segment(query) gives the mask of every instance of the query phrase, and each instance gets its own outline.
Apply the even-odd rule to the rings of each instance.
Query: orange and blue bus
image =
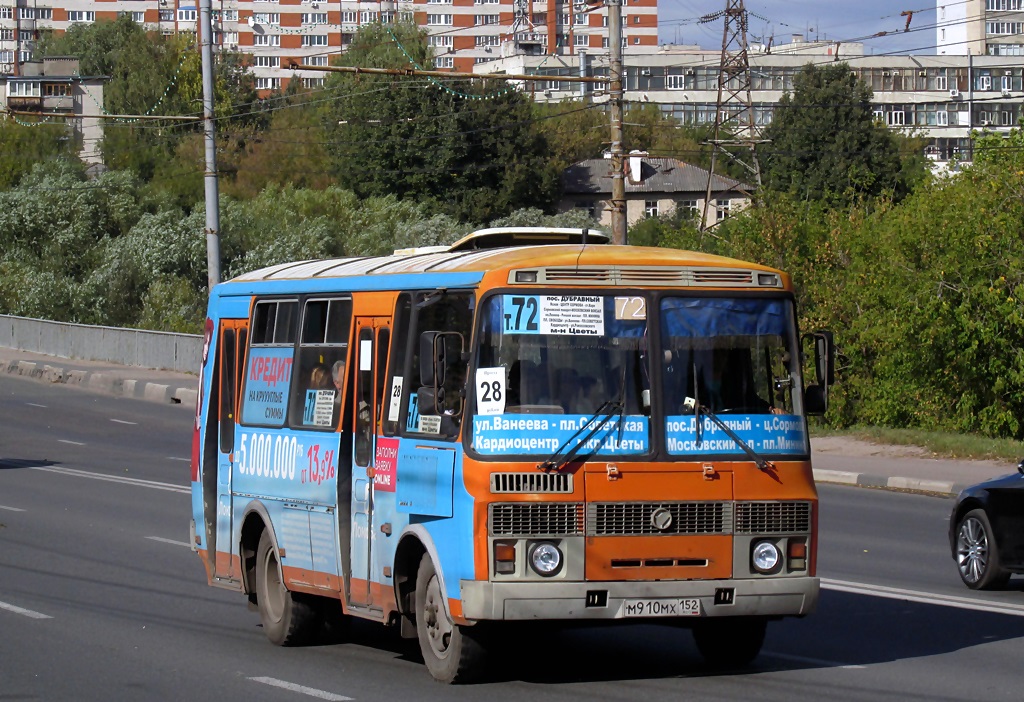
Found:
[[[816,574],[817,496],[811,469],[807,415],[824,412],[834,353],[830,333],[799,334],[791,279],[781,271],[743,261],[684,251],[610,245],[600,232],[574,229],[506,228],[479,231],[451,246],[408,250],[385,256],[296,262],[266,267],[213,287],[209,302],[192,457],[192,541],[212,585],[243,592],[257,609],[267,638],[279,645],[300,645],[357,617],[393,626],[405,637],[417,638],[430,675],[446,683],[473,680],[496,636],[511,625],[650,622],[689,626],[701,655],[712,664],[744,664],[759,654],[768,621],[811,613],[820,595]],[[805,382],[803,345],[813,346],[814,382]]]

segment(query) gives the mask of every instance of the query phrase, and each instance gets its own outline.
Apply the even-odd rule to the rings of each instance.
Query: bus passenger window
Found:
[[[292,427],[332,430],[338,426],[341,408],[351,320],[351,298],[308,298],[303,306],[299,344],[297,381],[293,384],[290,410],[290,422]]]
[[[358,368],[356,388],[357,398],[355,425],[355,460],[357,465],[362,466],[368,465],[372,448],[373,412],[373,360],[360,358]],[[372,359],[372,328],[362,328],[359,334],[359,343],[357,347],[357,353],[361,354],[367,349]]]
[[[254,307],[251,328],[251,337],[246,363],[239,421],[246,425],[282,427],[285,423],[295,355],[294,344],[296,333],[296,311],[298,304],[296,300],[259,300]],[[242,343],[244,351],[244,337]]]

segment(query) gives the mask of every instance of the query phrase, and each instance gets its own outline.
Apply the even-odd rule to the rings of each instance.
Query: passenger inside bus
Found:
[[[699,400],[714,412],[782,413],[781,409],[776,408],[768,401],[758,395],[752,370],[749,350],[740,348],[714,350],[709,361],[704,364],[704,373],[697,376],[701,379]]]

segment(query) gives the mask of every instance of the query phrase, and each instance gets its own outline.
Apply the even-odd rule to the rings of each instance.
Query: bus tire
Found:
[[[426,667],[434,679],[443,683],[466,683],[478,679],[482,671],[486,652],[472,628],[454,624],[449,617],[439,579],[429,554],[423,554],[417,573],[415,600],[415,617],[418,641]]]
[[[280,561],[269,532],[264,531],[260,539],[257,555],[255,576],[258,608],[265,634],[272,643],[281,646],[294,646],[308,643],[315,633],[318,620],[316,609],[303,596],[287,590],[283,577]]]
[[[746,666],[756,658],[762,647],[766,633],[767,619],[763,617],[745,616],[743,617],[720,617],[706,619],[695,624],[692,631],[697,648],[708,665],[717,668],[733,668]]]

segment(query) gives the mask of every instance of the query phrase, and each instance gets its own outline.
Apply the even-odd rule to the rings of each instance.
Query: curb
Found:
[[[59,366],[29,361],[14,360],[0,367],[0,371],[46,382],[80,386],[92,391],[165,404],[177,404],[191,409],[195,408],[198,397],[198,390],[194,387],[181,387],[151,382],[119,378],[106,373],[75,369],[65,369]]]
[[[883,476],[834,470],[814,469],[813,476],[816,482],[888,489],[896,489],[909,490],[940,494],[953,497],[957,495],[969,485],[954,482],[892,476]]]

